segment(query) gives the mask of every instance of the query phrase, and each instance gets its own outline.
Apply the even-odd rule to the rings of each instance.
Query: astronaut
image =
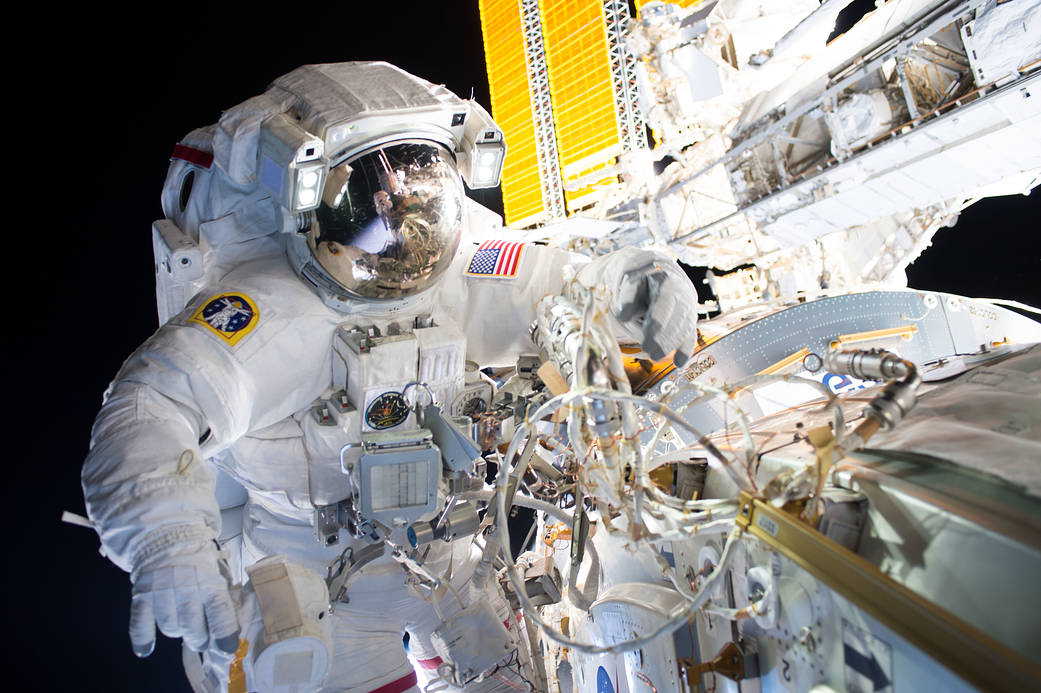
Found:
[[[265,93],[227,110],[215,125],[194,131],[177,145],[162,196],[165,219],[154,225],[161,328],[124,363],[105,395],[82,476],[87,509],[109,558],[129,573],[133,586],[130,631],[133,652],[145,657],[154,646],[155,626],[209,663],[210,683],[194,683],[198,691],[232,687],[237,664],[253,662],[249,690],[418,691],[420,681],[401,641],[421,673],[446,664],[434,643],[437,630],[472,604],[487,604],[517,647],[517,625],[494,579],[476,579],[483,551],[475,511],[455,496],[483,484],[482,470],[432,444],[430,431],[466,416],[477,419],[492,406],[491,387],[476,367],[511,365],[532,348],[527,332],[540,297],[565,291],[565,277],[602,295],[614,316],[619,338],[640,344],[649,356],[683,362],[696,346],[694,289],[676,264],[661,253],[631,247],[589,262],[548,246],[477,237],[478,210],[463,189],[497,186],[505,150],[502,133],[482,107],[383,62],[306,65],[274,81]],[[518,675],[498,667],[464,690],[517,690]],[[307,631],[306,612],[321,622],[315,637],[324,644],[293,651],[278,638]],[[236,542],[222,537],[222,508],[238,507],[243,531]],[[307,575],[319,575],[323,598],[314,613],[306,610]],[[241,586],[252,578],[262,620],[252,625]],[[274,654],[263,665],[256,656],[262,641]],[[218,485],[242,495],[229,505]]]

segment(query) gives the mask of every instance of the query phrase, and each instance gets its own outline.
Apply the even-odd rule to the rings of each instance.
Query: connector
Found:
[[[889,381],[885,388],[871,401],[865,411],[867,418],[855,431],[864,444],[879,428],[886,430],[893,428],[916,405],[916,394],[921,378],[914,364],[892,353],[880,350],[859,350],[855,351],[831,351],[824,357],[824,367],[832,373],[848,375],[866,380],[884,380]]]

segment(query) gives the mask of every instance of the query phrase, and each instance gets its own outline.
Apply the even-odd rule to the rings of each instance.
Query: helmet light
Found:
[[[304,212],[317,208],[321,201],[321,193],[328,168],[328,162],[324,155],[324,140],[311,135],[281,112],[266,119],[261,127],[259,152],[258,156],[259,182],[285,207],[294,212]]]
[[[473,100],[469,100],[469,114],[464,124],[463,134],[458,153],[459,170],[469,189],[478,189],[499,186],[506,149],[503,134],[486,110]]]

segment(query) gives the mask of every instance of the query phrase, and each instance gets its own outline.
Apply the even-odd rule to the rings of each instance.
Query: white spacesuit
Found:
[[[475,508],[452,497],[483,482],[474,454],[451,452],[446,440],[463,416],[474,422],[492,405],[492,385],[473,367],[512,365],[522,353],[535,351],[527,335],[538,299],[564,290],[565,267],[577,259],[547,246],[506,241],[462,242],[471,212],[459,175],[472,187],[497,186],[505,149],[501,132],[478,105],[381,62],[305,66],[275,81],[267,92],[227,111],[216,125],[190,133],[176,148],[162,199],[166,218],[155,226],[161,328],[126,361],[105,396],[82,475],[87,508],[107,556],[132,576],[133,594],[130,633],[134,652],[145,657],[154,645],[154,627],[209,656],[206,686],[235,688],[236,667],[245,664],[249,690],[417,691],[417,677],[402,645],[403,634],[420,669],[443,665],[431,634],[465,606],[488,603],[516,646],[517,626],[495,580],[471,579],[481,553]],[[651,251],[628,249],[578,267],[573,280],[603,293],[618,319],[618,329],[658,358],[677,348],[677,362],[694,350],[694,290],[674,262]],[[215,489],[218,474],[245,488],[241,542],[215,543],[223,525]],[[308,612],[303,568],[326,579],[334,606]],[[500,668],[465,690],[517,690],[507,651]],[[262,620],[250,626],[242,584],[249,567]],[[309,632],[319,644],[279,650],[290,635],[304,641]],[[295,595],[291,610],[277,595]],[[280,554],[283,563],[256,562]],[[259,662],[261,646],[275,653]]]

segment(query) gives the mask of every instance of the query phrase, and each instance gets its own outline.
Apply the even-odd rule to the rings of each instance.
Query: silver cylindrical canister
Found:
[[[449,542],[460,536],[469,536],[477,531],[480,521],[476,508],[469,502],[464,501],[455,504],[450,510],[447,515],[428,522],[418,522],[408,528],[407,535],[410,543],[414,548],[439,539]]]

